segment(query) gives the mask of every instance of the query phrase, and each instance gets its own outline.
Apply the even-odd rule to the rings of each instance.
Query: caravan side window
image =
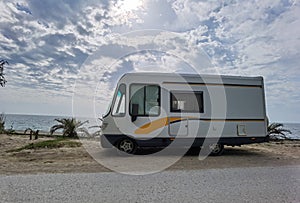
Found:
[[[173,91],[171,92],[170,93],[170,99],[171,103],[170,107],[171,107],[170,111],[173,112],[186,112],[195,113],[199,112],[202,113],[204,112],[203,103],[203,92],[191,92],[183,91],[185,92],[179,91]]]
[[[115,116],[123,116],[125,115],[125,111],[126,103],[125,105],[126,101],[125,103],[126,95],[126,88],[125,84],[121,84],[118,89],[117,93],[115,97],[113,108],[112,115]]]
[[[138,108],[137,116],[158,116],[160,113],[160,87],[157,85],[134,84],[133,84],[130,87],[130,108],[129,106],[130,111],[130,115],[133,115],[133,108],[132,108],[135,104]]]

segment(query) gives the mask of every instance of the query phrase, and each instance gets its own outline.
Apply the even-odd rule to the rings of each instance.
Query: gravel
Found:
[[[223,202],[300,202],[300,166],[285,166],[283,167],[265,167],[237,168],[179,171],[167,171],[155,174],[142,176],[136,176],[124,175],[110,172],[106,173],[54,174],[26,175],[0,176],[0,202]]]

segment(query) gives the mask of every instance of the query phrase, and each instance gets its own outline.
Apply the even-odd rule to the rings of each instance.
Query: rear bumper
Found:
[[[178,147],[199,147],[203,145],[204,141],[206,141],[206,143],[217,143],[225,145],[233,146],[240,145],[257,143],[268,142],[269,140],[269,136],[265,136],[267,137],[234,137],[222,138],[222,137],[218,139],[214,138],[179,138],[179,142],[173,143],[175,144],[171,146]],[[145,140],[134,139],[137,144],[140,147],[166,147],[170,145],[174,140],[174,138],[154,138]],[[124,135],[102,135],[101,138],[101,146],[104,148],[112,148],[113,146],[117,146],[118,142],[123,139],[127,138],[132,139],[131,137]]]

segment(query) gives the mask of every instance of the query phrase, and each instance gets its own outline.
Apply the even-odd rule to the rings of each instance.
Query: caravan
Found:
[[[225,145],[234,146],[268,141],[267,130],[267,120],[265,102],[263,77],[250,77],[188,74],[162,73],[127,73],[120,78],[111,104],[107,113],[103,117],[101,144],[103,148],[115,147],[127,153],[134,153],[137,148],[150,147],[164,147],[168,146],[183,147],[200,147],[206,145],[211,149],[211,153],[215,155],[220,155],[223,151]]]

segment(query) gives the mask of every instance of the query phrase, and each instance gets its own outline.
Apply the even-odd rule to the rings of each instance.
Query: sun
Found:
[[[118,3],[120,3],[120,7],[123,11],[128,12],[136,10],[140,8],[140,6],[141,8],[143,4],[143,0],[123,0]]]

